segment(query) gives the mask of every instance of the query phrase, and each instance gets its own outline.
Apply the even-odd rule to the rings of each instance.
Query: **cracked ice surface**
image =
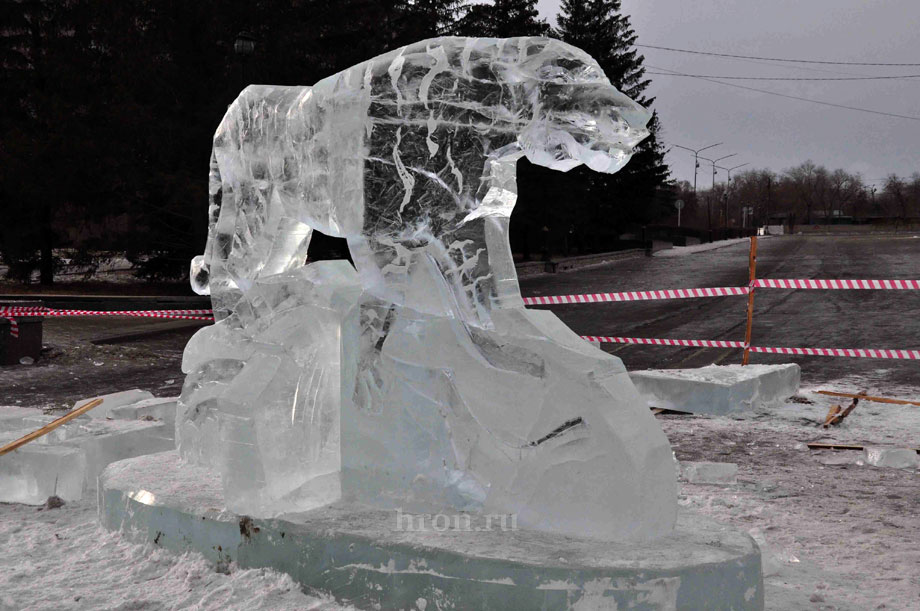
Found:
[[[210,224],[205,253],[192,261],[192,287],[211,296],[218,324],[199,332],[188,345],[182,365],[187,377],[179,405],[176,442],[184,459],[220,470],[229,508],[262,517],[309,509],[342,499],[409,511],[459,510],[517,514],[520,526],[605,539],[646,538],[669,532],[676,517],[675,469],[668,442],[638,395],[619,360],[583,342],[549,312],[524,310],[508,241],[508,221],[516,200],[515,162],[521,157],[563,172],[583,163],[597,171],[615,172],[628,161],[634,145],[647,135],[648,112],[612,87],[595,61],[579,49],[548,38],[483,39],[439,38],[404,47],[324,79],[312,87],[249,86],[230,107],[215,135],[210,177]],[[313,229],[346,239],[356,268],[341,260],[303,264]]]

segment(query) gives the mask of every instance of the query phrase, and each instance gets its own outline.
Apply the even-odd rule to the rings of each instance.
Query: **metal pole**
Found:
[[[731,172],[742,167],[749,165],[749,163],[745,163],[734,166],[730,168],[725,168],[721,166],[717,166],[721,169],[727,171],[727,185],[726,196],[724,200],[724,206],[723,206],[725,222],[727,227],[728,211],[728,198],[731,193]]]
[[[723,143],[719,142],[699,149],[694,149],[680,145],[674,144],[673,146],[694,153],[694,176],[693,191],[695,197],[697,188],[697,172],[699,164],[698,162],[699,158],[698,156],[699,152],[721,145]]]
[[[698,162],[698,153],[696,150],[694,153],[694,179],[693,186],[694,200],[696,199],[697,183],[697,176],[699,163]]]
[[[729,154],[714,160],[702,157],[700,158],[711,163],[713,172],[712,173],[712,181],[710,193],[710,197],[714,194],[713,191],[715,183],[716,175],[716,163],[724,159],[735,156],[737,154]],[[711,216],[711,201],[707,199],[708,212],[709,218],[709,230],[711,231],[712,227]]]
[[[750,241],[749,266],[749,286],[746,327],[742,365],[746,366],[749,362],[750,346],[752,330],[752,324],[754,304],[754,283],[756,279],[756,264],[757,236],[751,236]]]

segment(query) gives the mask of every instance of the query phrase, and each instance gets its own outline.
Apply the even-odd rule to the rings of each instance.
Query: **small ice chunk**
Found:
[[[140,401],[155,398],[150,392],[137,389],[134,389],[110,394],[78,400],[74,405],[73,408],[79,407],[96,398],[103,398],[103,403],[88,412],[92,418],[100,419],[104,419],[108,417],[110,412],[113,408],[132,404]]]
[[[81,499],[83,490],[86,464],[83,452],[77,448],[30,443],[0,458],[0,502],[20,503],[34,505],[43,505],[51,495],[56,495],[66,501],[76,501]],[[16,431],[24,434],[29,431]],[[22,436],[17,434],[14,438]]]
[[[630,377],[640,393],[650,406],[694,413],[720,415],[781,405],[787,398],[796,394],[800,383],[800,367],[796,364],[734,366],[719,366],[715,365],[694,369],[654,370],[631,372]]]
[[[95,490],[98,476],[106,466],[114,462],[130,458],[169,450],[175,447],[173,427],[162,422],[122,421],[103,421],[93,420],[89,423],[81,426],[81,431],[62,442],[61,446],[80,448],[86,457],[85,486],[87,490]]]
[[[41,411],[33,408],[25,408],[12,406],[8,407],[0,406],[0,432],[16,430],[26,428],[23,424],[24,419],[42,415]]]
[[[703,462],[681,462],[683,476],[688,483],[703,484],[735,484],[738,468],[737,464],[733,463]]]
[[[911,469],[920,467],[920,458],[915,450],[903,448],[879,447],[864,447],[864,459],[867,464],[878,467],[884,467],[902,469]]]
[[[72,420],[54,429],[31,442],[33,444],[58,444],[69,438],[79,434],[82,426],[93,421],[89,416],[83,415]],[[57,419],[57,416],[47,415],[35,415],[23,419],[21,426],[31,432],[39,429],[47,425]]]
[[[112,408],[109,412],[109,417],[118,420],[156,420],[164,422],[170,427],[174,427],[176,415],[178,397],[159,398],[147,399],[128,405]]]
[[[169,450],[174,447],[174,426],[165,422],[153,421],[102,420],[81,416],[53,430],[23,447],[62,447],[77,448],[85,458],[85,485],[88,490],[95,489],[97,476],[110,463],[128,458]],[[56,418],[52,416],[36,416],[24,419],[24,430],[4,434],[3,438],[16,439],[47,424]]]
[[[817,461],[821,464],[828,466],[835,466],[855,464],[857,463],[858,455],[852,452],[845,451],[843,452],[832,452],[828,454],[822,454],[817,457]]]

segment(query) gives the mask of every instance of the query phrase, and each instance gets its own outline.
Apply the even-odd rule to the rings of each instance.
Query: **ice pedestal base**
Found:
[[[800,367],[796,364],[775,365],[747,365],[710,366],[696,369],[654,370],[630,372],[630,378],[642,396],[650,406],[700,414],[721,415],[779,405],[798,391],[800,380]]]
[[[174,551],[194,550],[215,561],[233,561],[246,568],[267,567],[286,572],[302,585],[325,591],[360,608],[409,609],[700,609],[764,609],[760,551],[750,537],[692,514],[682,513],[673,535],[643,544],[605,543],[537,532],[497,527],[470,530],[452,515],[410,528],[405,516],[392,511],[370,510],[340,504],[272,520],[251,519],[225,511],[219,477],[205,468],[181,464],[175,452],[166,452],[112,463],[100,477],[99,500],[101,524],[139,542],[151,542]]]

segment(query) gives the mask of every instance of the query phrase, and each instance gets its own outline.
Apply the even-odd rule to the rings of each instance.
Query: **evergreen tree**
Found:
[[[592,210],[581,210],[577,217],[580,222],[588,220],[595,233],[611,234],[629,223],[648,223],[660,218],[669,211],[668,206],[673,196],[669,187],[669,170],[664,160],[664,150],[657,138],[661,128],[658,115],[654,113],[648,125],[650,134],[637,148],[630,162],[616,174],[579,173],[568,180],[587,179],[587,203]],[[626,15],[621,14],[621,0],[563,0],[555,36],[583,50],[597,60],[614,86],[647,108],[655,102],[644,94],[650,82],[645,76],[644,59],[634,48],[637,37]]]
[[[99,51],[90,44],[92,33],[85,0],[28,0],[20,2],[5,0],[0,6],[0,87],[4,111],[0,115],[0,206],[5,214],[0,226],[0,251],[11,275],[26,279],[38,267],[43,285],[52,283],[54,262],[53,251],[59,240],[54,224],[55,218],[74,210],[86,209],[96,192],[96,185],[87,181],[97,167],[106,166],[112,159],[96,149],[94,135],[107,127],[99,118],[100,103],[84,94],[95,88],[102,77],[99,72]]]
[[[550,27],[545,20],[540,19],[535,0],[495,0],[489,4],[474,4],[468,7],[466,14],[458,25],[457,32],[462,35],[478,37],[489,37],[502,38],[520,36],[532,36],[545,35],[549,33]]]

